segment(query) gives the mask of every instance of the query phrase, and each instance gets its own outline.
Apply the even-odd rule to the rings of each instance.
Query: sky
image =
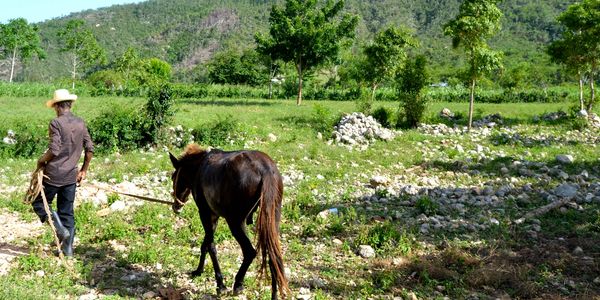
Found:
[[[29,23],[35,23],[59,17],[65,16],[71,13],[90,9],[94,9],[102,7],[108,7],[117,4],[137,3],[143,1],[127,0],[13,0],[11,1],[4,1],[0,7],[0,23],[6,24],[11,19],[22,17],[26,19]]]

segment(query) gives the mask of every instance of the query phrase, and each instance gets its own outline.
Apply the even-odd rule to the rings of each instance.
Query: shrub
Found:
[[[0,141],[0,157],[16,157],[31,158],[39,156],[47,149],[48,143],[48,132],[46,126],[24,125],[19,125],[14,130],[14,144],[8,144]],[[7,130],[3,130],[1,132],[3,137]]]
[[[402,71],[396,76],[396,82],[401,105],[403,112],[400,116],[404,118],[398,118],[397,125],[404,125],[408,127],[416,127],[423,117],[426,107],[427,97],[423,97],[422,92],[423,88],[427,85],[428,79],[428,74],[426,68],[426,60],[424,56],[420,55],[413,60],[408,61]]]
[[[416,209],[421,213],[428,215],[434,215],[438,212],[439,208],[439,207],[438,203],[434,202],[431,198],[427,196],[423,196],[418,199],[415,204]]]
[[[151,143],[156,143],[159,138],[160,131],[169,121],[174,114],[172,107],[173,106],[172,91],[169,83],[163,83],[150,88],[148,100],[146,106],[146,114],[148,118],[149,124],[148,132]]]
[[[94,141],[97,153],[105,153],[122,150],[128,150],[143,146],[153,141],[148,135],[148,130],[150,126],[149,121],[143,114],[139,114],[139,109],[115,106],[110,109],[105,111],[90,122],[88,128],[93,141]]]
[[[241,124],[230,115],[218,116],[218,120],[213,124],[207,124],[193,129],[192,133],[195,138],[195,141],[201,144],[216,147],[222,147],[226,145],[235,143],[237,138],[242,136]]]
[[[380,123],[383,127],[390,128],[391,124],[395,123],[393,119],[394,118],[394,114],[391,110],[384,107],[379,107],[372,112],[371,116]]]
[[[328,108],[324,106],[316,103],[313,107],[312,117],[312,125],[317,132],[321,132],[325,136],[331,136],[333,129],[334,125],[339,121]]]

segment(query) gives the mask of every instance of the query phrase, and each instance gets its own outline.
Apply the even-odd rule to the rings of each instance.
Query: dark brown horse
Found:
[[[218,261],[214,240],[214,234],[219,217],[224,217],[234,237],[241,246],[243,254],[243,261],[235,277],[233,289],[236,294],[242,291],[245,274],[259,251],[262,256],[260,271],[263,275],[268,261],[271,275],[272,299],[276,299],[278,289],[284,299],[289,291],[288,284],[284,274],[284,266],[279,237],[279,229],[283,188],[282,179],[276,165],[267,154],[257,151],[239,151],[203,150],[198,145],[192,144],[187,147],[185,153],[178,159],[170,153],[170,158],[175,170],[172,176],[173,181],[174,211],[179,212],[191,192],[198,208],[200,217],[205,233],[201,248],[200,260],[197,269],[190,274],[194,277],[202,274],[207,253],[209,254],[214,268],[217,285],[217,294],[226,290]],[[260,207],[256,225],[257,249],[254,248],[246,232],[246,224],[252,224],[252,215]]]

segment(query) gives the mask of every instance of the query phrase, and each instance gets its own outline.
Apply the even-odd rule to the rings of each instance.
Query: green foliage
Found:
[[[426,58],[421,55],[412,60],[408,60],[401,72],[397,74],[396,81],[400,101],[400,105],[402,109],[401,116],[398,116],[397,123],[400,127],[408,127],[415,128],[421,121],[425,111],[428,98],[422,94],[423,88],[427,85],[429,78],[426,68]]]
[[[45,52],[42,48],[37,26],[28,24],[24,18],[11,19],[7,25],[0,24],[0,50],[2,54],[0,57],[8,57],[10,60],[10,72],[9,82],[13,82],[14,70],[17,58],[18,58],[23,62],[25,62],[34,55],[41,59],[45,58]]]
[[[433,201],[430,197],[426,196],[421,196],[415,203],[415,207],[419,213],[422,213],[426,215],[431,216],[437,214],[437,213],[439,209],[439,204]]]
[[[354,38],[354,31],[358,23],[358,17],[347,14],[337,17],[344,6],[344,1],[327,1],[322,7],[318,7],[317,0],[286,0],[284,8],[273,4],[269,20],[270,27],[269,36],[257,33],[255,37],[258,52],[273,59],[279,59],[285,62],[292,62],[296,68],[299,81],[297,104],[301,104],[302,96],[302,81],[306,73],[312,69],[336,58],[343,42],[348,39]]]
[[[195,141],[203,145],[215,147],[221,147],[236,143],[243,134],[241,125],[242,124],[229,114],[225,116],[218,116],[218,120],[212,124],[206,124],[193,129],[192,133],[195,138]]]
[[[325,136],[330,136],[333,130],[334,125],[340,120],[339,116],[336,117],[331,111],[331,110],[324,106],[316,103],[313,107],[313,111],[311,116],[312,122],[311,121],[312,126],[316,131],[321,133]]]
[[[174,114],[173,108],[172,108],[174,100],[172,97],[172,90],[170,84],[166,83],[162,83],[151,87],[146,105],[146,117],[148,118],[149,126],[148,131],[150,142],[155,143],[159,138],[160,131],[170,120]]]
[[[371,97],[373,100],[375,90],[380,83],[395,74],[397,70],[402,64],[407,56],[405,48],[419,45],[410,32],[406,28],[391,27],[378,33],[375,38],[372,44],[365,46],[363,50],[365,58],[361,67],[363,80],[369,83],[372,88],[372,93]]]
[[[468,127],[471,128],[473,109],[474,96],[473,96],[476,80],[494,70],[502,67],[501,62],[502,53],[490,49],[488,45],[487,40],[500,30],[501,26],[500,21],[502,13],[496,4],[499,0],[466,0],[460,5],[459,13],[455,18],[444,25],[444,34],[452,38],[452,44],[454,48],[463,47],[466,53],[469,66],[468,72],[471,83],[471,90],[469,116]]]
[[[413,247],[410,239],[407,233],[400,231],[394,223],[384,222],[371,227],[366,231],[360,232],[358,237],[356,239],[356,245],[369,245],[374,248],[377,252],[381,254],[385,253],[389,255],[396,253],[403,254],[405,255],[411,252]]]
[[[114,70],[102,70],[93,73],[87,77],[86,81],[92,86],[97,89],[107,90],[122,89],[125,83],[125,79],[122,74]]]
[[[378,108],[374,110],[371,114],[372,117],[376,120],[383,126],[387,128],[390,128],[392,124],[396,123],[394,119],[395,119],[394,113],[391,109],[384,107],[378,107]]]
[[[106,58],[104,49],[100,47],[96,39],[90,29],[85,27],[85,22],[80,19],[71,19],[62,30],[58,31],[57,35],[63,42],[60,51],[70,53],[71,55],[69,64],[71,68],[71,76],[73,80],[73,88],[75,85],[75,81],[79,76],[78,70],[82,68],[85,69],[91,68],[95,64],[102,64],[106,62]]]
[[[213,83],[224,84],[244,84],[254,86],[264,84],[267,80],[268,71],[261,60],[259,54],[253,50],[247,50],[240,54],[233,50],[228,50],[216,54],[207,65],[209,78]]]
[[[113,107],[103,112],[89,123],[88,129],[96,147],[96,152],[102,153],[106,153],[123,150],[129,150],[144,146],[151,142],[149,135],[150,120],[140,113],[138,108],[128,107]]]
[[[13,129],[14,135],[14,144],[8,144],[0,141],[0,157],[20,157],[27,158],[39,156],[47,149],[48,143],[48,132],[46,127],[22,124]],[[3,138],[9,129],[0,130],[0,137]]]

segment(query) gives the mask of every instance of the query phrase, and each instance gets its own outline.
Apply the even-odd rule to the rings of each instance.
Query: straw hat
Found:
[[[59,89],[54,91],[54,97],[46,102],[46,106],[50,108],[56,103],[64,101],[74,101],[77,99],[77,95],[73,94],[70,94],[68,90],[66,89]]]

